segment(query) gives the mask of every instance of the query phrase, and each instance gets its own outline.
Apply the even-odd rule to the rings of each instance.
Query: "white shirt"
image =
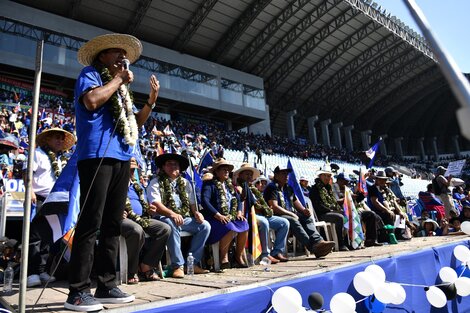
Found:
[[[147,188],[147,195],[149,203],[158,202],[162,202],[162,199],[160,191],[160,184],[157,176],[151,180]],[[176,180],[171,181],[170,178],[171,183],[170,184],[172,192],[172,196],[175,202],[176,208],[181,208],[182,204],[179,194],[177,192],[177,184]],[[191,185],[187,179],[184,179],[185,184],[185,188],[188,196],[190,205],[195,205],[194,197],[195,197],[193,189]]]
[[[35,151],[33,162],[33,174],[32,187],[35,194],[43,197],[47,197],[55,183],[56,179],[52,165],[46,152],[39,147]],[[59,168],[63,167],[59,158],[58,161]],[[24,166],[24,170],[27,164],[25,161]]]

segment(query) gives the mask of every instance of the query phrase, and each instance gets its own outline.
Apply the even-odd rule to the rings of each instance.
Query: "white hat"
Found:
[[[233,172],[233,181],[237,182],[238,175],[242,172],[246,171],[250,171],[252,172],[253,180],[257,179],[259,177],[260,173],[260,171],[256,168],[251,166],[247,163],[243,163],[240,167],[240,168]]]

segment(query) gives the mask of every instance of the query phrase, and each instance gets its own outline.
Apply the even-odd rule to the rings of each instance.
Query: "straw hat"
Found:
[[[122,49],[126,51],[126,58],[131,62],[129,63],[133,63],[138,59],[141,54],[143,49],[140,41],[135,37],[130,35],[124,34],[106,34],[104,35],[98,36],[92,39],[83,45],[79,50],[77,54],[77,58],[78,62],[85,66],[91,65],[93,61],[100,52],[107,49],[116,48]]]
[[[233,165],[228,162],[224,159],[222,158],[220,158],[213,162],[211,172],[213,173],[221,166],[228,166],[230,168],[229,171],[232,171],[234,167]]]
[[[1,147],[5,147],[11,149],[18,149],[19,146],[17,138],[10,134],[2,134],[0,137],[0,145]]]
[[[188,168],[189,164],[189,160],[185,157],[181,155],[172,153],[165,153],[167,154],[162,154],[156,157],[155,162],[155,163],[158,168],[162,168],[165,163],[169,160],[176,160],[179,164],[180,168],[180,172],[184,171]]]
[[[384,171],[381,170],[377,172],[375,176],[376,179],[383,179],[387,180],[390,178],[388,177],[387,177]]]
[[[233,174],[233,180],[236,181],[237,181],[238,176],[241,172],[246,171],[251,171],[253,176],[253,180],[257,179],[260,175],[260,171],[258,169],[251,166],[247,163],[243,163],[240,167],[240,168],[236,170]]]
[[[259,182],[265,181],[268,182],[268,180],[265,176],[261,175],[258,178],[253,181],[253,185],[255,185]]]
[[[52,128],[45,130],[36,136],[37,145],[41,147],[47,145],[47,142],[50,136],[51,135],[55,133],[63,133],[65,136],[63,143],[63,146],[61,147],[61,151],[65,151],[70,149],[75,143],[76,141],[75,136],[71,133],[61,128]]]

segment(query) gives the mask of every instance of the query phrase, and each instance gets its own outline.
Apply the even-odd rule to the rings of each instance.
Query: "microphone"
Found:
[[[123,59],[122,62],[123,66],[125,70],[129,70],[130,62],[128,59]]]
[[[320,310],[322,307],[324,303],[324,301],[323,297],[320,293],[314,292],[308,296],[308,303],[312,310]]]

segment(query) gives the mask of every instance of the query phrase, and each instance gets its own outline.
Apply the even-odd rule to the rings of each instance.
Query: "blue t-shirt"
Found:
[[[91,89],[103,86],[101,78],[95,68],[91,66],[86,66],[81,72],[77,80],[74,93],[75,103],[76,125],[78,160],[82,160],[105,157],[126,161],[131,158],[133,148],[125,143],[122,135],[117,131],[111,136],[115,126],[112,115],[109,109],[111,105],[109,101],[99,108],[93,111],[89,111],[83,103],[81,97]],[[105,151],[109,142],[109,146],[105,156]]]
[[[143,208],[139,200],[138,194],[137,194],[133,185],[134,184],[130,184],[128,191],[128,197],[130,201],[133,211],[140,216],[141,216],[143,212]]]

